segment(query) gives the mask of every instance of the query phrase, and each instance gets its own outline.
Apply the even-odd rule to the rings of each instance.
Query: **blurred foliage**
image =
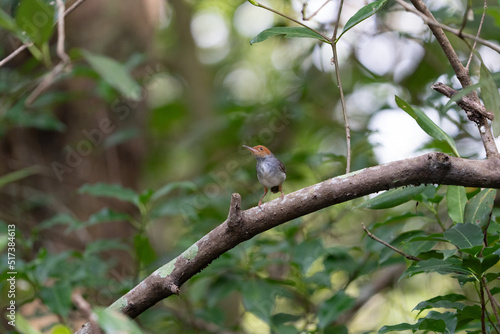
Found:
[[[20,129],[32,131],[46,145],[57,143],[60,148],[43,158],[47,165],[26,166],[4,152],[0,191],[13,207],[2,206],[0,218],[0,272],[1,306],[8,306],[10,243],[15,242],[17,329],[3,322],[2,333],[34,333],[37,320],[56,314],[41,330],[51,333],[64,333],[82,321],[70,298],[74,291],[80,292],[95,309],[100,325],[109,333],[118,330],[134,333],[347,333],[415,331],[444,333],[481,332],[480,321],[484,310],[488,332],[500,331],[484,290],[487,285],[493,298],[498,292],[499,232],[494,190],[432,185],[402,188],[325,209],[270,230],[224,254],[183,286],[179,298],[174,296],[156,305],[132,322],[97,306],[108,306],[153,271],[173,258],[226,219],[231,192],[241,193],[244,208],[255,206],[263,191],[256,178],[254,160],[240,145],[266,144],[287,166],[286,193],[346,173],[346,140],[338,87],[331,63],[331,48],[314,34],[293,28],[297,38],[281,38],[293,23],[249,3],[208,0],[192,2],[177,1],[168,5],[147,52],[123,55],[101,54],[93,46],[67,45],[72,64],[29,106],[26,101],[39,82],[57,63],[52,16],[40,31],[23,34],[21,22],[27,22],[34,2],[47,15],[55,15],[47,1],[1,1],[0,34],[7,41],[0,46],[1,59],[12,53],[12,41],[31,39],[34,43],[22,59],[0,67],[0,144],[7,148],[23,144],[16,135]],[[341,21],[344,32],[338,43],[340,71],[350,123],[353,171],[378,164],[374,134],[401,126],[389,118],[383,127],[375,127],[374,118],[389,109],[411,118],[429,135],[419,150],[439,150],[469,158],[483,157],[477,132],[459,109],[429,88],[436,80],[454,86],[453,70],[427,29],[410,29],[403,21],[409,17],[393,2],[379,0],[373,9],[361,1],[346,3]],[[141,139],[145,142],[146,156],[140,170],[123,157],[118,164],[139,179],[137,187],[81,177],[90,158],[107,160],[114,149]],[[494,106],[498,102],[499,56],[479,47],[483,60],[473,59],[470,70],[474,82],[480,82],[483,100]],[[463,2],[451,1],[446,5],[429,4],[438,21],[459,28],[465,11]],[[320,6],[303,2],[269,1],[270,7],[295,18],[312,15]],[[305,23],[329,37],[333,34],[332,2]],[[498,43],[499,5],[489,6],[481,35]],[[83,249],[66,244],[57,248],[46,236],[56,232],[60,238],[75,236],[86,241]],[[484,3],[472,0],[473,20],[468,20],[464,31],[475,35]],[[421,261],[411,261],[363,234],[362,222],[380,239]],[[116,226],[134,231],[124,236],[90,235],[87,231],[116,231]],[[469,56],[468,46],[457,38],[449,36],[462,60]],[[95,100],[108,107],[104,115],[93,111]],[[399,141],[414,144],[412,129]],[[48,190],[38,181],[61,181]],[[82,119],[94,119],[94,129],[90,129]],[[42,304],[36,312],[28,312],[29,305]],[[102,206],[95,210],[88,204],[97,202]],[[77,104],[86,113],[72,111]]]

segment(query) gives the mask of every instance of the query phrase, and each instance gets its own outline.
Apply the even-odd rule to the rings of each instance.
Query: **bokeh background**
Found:
[[[255,176],[255,160],[241,145],[265,145],[283,161],[288,171],[284,188],[285,194],[346,172],[346,136],[331,47],[313,39],[276,37],[251,45],[250,40],[266,28],[295,24],[248,2],[211,0],[185,1],[87,0],[66,18],[66,49],[73,63],[29,106],[25,100],[58,60],[55,54],[56,33],[44,44],[50,59],[40,59],[25,51],[0,68],[0,176],[0,234],[4,235],[8,224],[15,224],[17,232],[18,307],[31,326],[50,333],[55,323],[76,326],[86,321],[71,303],[71,294],[78,290],[93,306],[107,306],[152,272],[181,252],[226,219],[231,192],[241,193],[244,209],[255,206],[263,191]],[[393,211],[353,210],[362,199],[317,212],[265,233],[228,252],[182,287],[181,298],[171,297],[139,317],[137,322],[147,333],[225,333],[302,332],[359,333],[402,321],[413,322],[417,312],[410,313],[418,301],[457,287],[444,276],[423,275],[398,281],[406,261],[363,236],[360,224],[377,225],[380,238],[419,227],[432,230],[434,224],[424,211],[392,222]],[[386,162],[407,158],[431,150],[447,151],[445,144],[431,140],[394,101],[395,94],[421,108],[455,140],[462,157],[484,158],[477,130],[455,106],[445,107],[447,100],[429,88],[437,80],[458,88],[451,68],[428,28],[415,16],[390,1],[376,14],[343,35],[338,44],[338,62],[351,130],[352,171]],[[310,18],[303,22],[331,36],[339,2],[307,1],[269,1],[264,4],[297,19]],[[463,1],[429,1],[429,5],[439,22],[456,27],[467,17],[466,33],[476,34],[484,2],[474,0],[469,11]],[[489,1],[490,6],[480,37],[499,43],[499,2]],[[2,28],[0,54],[2,59],[22,44],[10,31]],[[500,71],[499,53],[479,45],[477,49],[491,73]],[[361,0],[344,3],[339,28],[366,3]],[[464,62],[470,55],[468,46],[450,33],[449,37]],[[135,81],[128,92],[116,88],[124,71]],[[2,0],[2,10],[15,17],[15,2]],[[474,58],[469,71],[477,81],[480,64]],[[399,212],[416,212],[410,204]],[[4,332],[13,332],[3,319]],[[335,313],[338,300],[345,306]],[[264,201],[277,198],[269,194]]]

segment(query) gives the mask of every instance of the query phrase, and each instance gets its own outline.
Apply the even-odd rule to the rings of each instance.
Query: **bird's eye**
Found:
[[[262,147],[259,148],[262,152],[263,148]]]

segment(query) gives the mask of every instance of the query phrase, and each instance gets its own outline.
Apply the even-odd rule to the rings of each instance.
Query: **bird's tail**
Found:
[[[269,189],[273,192],[271,193],[277,193],[279,190],[279,186],[274,186]]]

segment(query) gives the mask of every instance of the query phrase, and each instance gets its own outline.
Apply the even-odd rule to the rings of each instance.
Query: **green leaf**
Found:
[[[15,20],[2,9],[0,7],[0,27],[17,34],[21,33],[20,32]]]
[[[98,197],[109,197],[132,203],[137,205],[138,194],[134,190],[122,187],[121,185],[115,184],[97,183],[95,184],[85,184],[79,188],[78,193],[83,194],[87,194]]]
[[[319,34],[311,30],[304,27],[273,27],[267,29],[263,31],[253,38],[250,42],[251,45],[264,41],[270,37],[278,35],[284,35],[288,38],[313,38],[321,41],[327,43],[332,44]]]
[[[393,332],[397,332],[410,330],[414,331],[418,329],[418,324],[414,324],[402,323],[400,324],[387,326],[383,326],[378,332],[378,334],[381,334]]]
[[[123,314],[115,310],[111,309],[99,308],[95,308],[94,311],[97,316],[99,326],[103,329],[105,333],[117,333],[138,334],[142,334],[142,332],[139,328],[135,323],[135,322]]]
[[[344,33],[345,33],[356,25],[373,15],[381,9],[389,0],[377,0],[363,7],[354,14],[347,22],[344,27],[342,32],[336,40],[335,43],[337,43]]]
[[[257,280],[248,280],[243,283],[242,296],[243,297],[242,301],[243,305],[247,311],[252,313],[266,323],[270,325],[270,318],[275,305],[275,298],[277,295],[277,289],[273,286],[263,280],[255,281]]]
[[[483,238],[484,236],[481,228],[476,225],[468,223],[458,224],[444,232],[444,236],[449,242],[453,244],[460,249],[465,249],[472,248],[476,246],[482,247],[483,243]]]
[[[453,222],[458,223],[464,223],[464,212],[467,200],[466,192],[465,187],[461,186],[451,186],[451,185],[447,187],[447,191],[446,196],[448,213]]]
[[[321,240],[315,239],[310,239],[312,240],[307,240],[299,244],[293,249],[292,254],[292,262],[297,264],[305,275],[306,274],[313,262],[317,260],[318,257],[312,254],[324,254],[324,248]]]
[[[41,223],[37,225],[36,229],[45,229],[50,228],[57,225],[66,225],[67,227],[65,233],[69,233],[71,231],[84,227],[85,223],[81,221],[69,214],[61,213],[41,222]]]
[[[56,283],[49,287],[43,286],[40,291],[40,296],[46,305],[50,308],[52,312],[61,316],[65,319],[69,314],[69,312],[72,307],[71,297],[72,289],[70,285],[69,281],[64,280],[60,280],[56,282]]]
[[[468,299],[464,295],[456,294],[451,294],[443,296],[438,296],[419,303],[413,310],[418,310],[420,311],[431,308],[450,308],[462,310],[466,305],[459,302]]]
[[[131,220],[131,217],[127,214],[119,212],[114,211],[108,208],[104,208],[98,212],[93,214],[88,218],[87,225],[92,225],[104,222],[123,221],[127,221]]]
[[[459,275],[470,275],[471,271],[467,269],[462,267],[462,262],[458,259],[453,257],[449,257],[451,258],[440,260],[442,259],[431,258],[426,260],[415,262],[409,267],[406,269],[401,278],[410,277],[417,274],[424,273],[436,272],[442,275],[452,274]]]
[[[437,332],[442,333],[454,333],[457,325],[457,314],[450,312],[440,313],[438,312],[432,311],[427,314],[425,318],[418,321],[419,325],[418,330],[428,330]]]
[[[500,258],[500,256],[496,254],[492,254],[485,257],[481,258],[481,274],[485,273],[487,270],[494,266],[499,262]]]
[[[30,40],[37,44],[41,44],[45,42],[50,38],[54,24],[55,12],[55,7],[43,2],[39,0],[22,0],[17,10],[15,19],[18,27],[26,33]]]
[[[483,275],[486,271],[492,267],[497,264],[500,259],[500,255],[492,254],[485,257],[477,257],[471,256],[463,259],[463,266],[472,270],[475,274],[479,275]]]
[[[354,306],[356,299],[348,295],[342,290],[336,294],[332,297],[322,303],[319,308],[318,313],[318,324],[319,328],[323,329],[331,323],[335,321],[342,314],[353,306]]]
[[[490,219],[493,207],[493,203],[496,195],[496,189],[484,189],[472,198],[468,202],[465,207],[464,221],[484,227],[488,224]]]
[[[493,132],[496,134],[500,133],[500,95],[494,79],[485,64],[481,60],[480,73],[480,77],[481,95],[486,109],[496,115],[492,123],[493,128]]]
[[[135,252],[137,257],[144,266],[146,266],[153,262],[156,258],[156,254],[153,248],[150,243],[149,238],[145,235],[141,234],[137,234],[134,238],[134,246]]]
[[[0,188],[4,187],[6,184],[14,182],[35,174],[39,173],[41,170],[38,166],[32,166],[26,168],[9,173],[2,176],[0,176]]]
[[[140,136],[140,130],[137,128],[128,128],[124,129],[120,129],[109,135],[104,139],[104,148],[108,148],[127,142]]]
[[[140,87],[133,78],[125,66],[113,59],[102,55],[98,55],[82,49],[82,54],[94,70],[100,75],[102,79],[113,87],[125,97],[138,102],[141,98],[142,93]]]
[[[128,245],[126,245],[117,239],[103,239],[101,240],[97,240],[87,244],[85,249],[84,256],[93,256],[98,253],[105,251],[112,250],[122,250],[127,251],[130,249]]]
[[[394,189],[386,191],[383,193],[366,201],[357,207],[362,207],[370,209],[385,209],[397,206],[407,202],[413,199],[417,195],[421,193],[426,189],[427,185],[421,185],[417,186],[407,186]]]
[[[189,181],[179,181],[175,182],[171,182],[165,185],[159,189],[155,191],[152,197],[152,200],[156,200],[162,197],[167,195],[172,191],[176,189],[184,189],[194,191],[196,191],[196,186],[193,182]]]
[[[16,324],[15,330],[16,329],[15,333],[19,332],[21,334],[41,334],[41,332],[39,331],[30,324],[30,321],[20,314],[20,312],[16,312],[16,320],[15,324]]]
[[[51,328],[51,334],[72,334],[73,332],[70,328],[61,324],[58,324]]]
[[[397,96],[395,96],[396,103],[400,108],[414,118],[418,124],[428,135],[437,140],[443,141],[447,143],[449,147],[455,156],[460,157],[460,156],[456,148],[454,140],[436,124],[421,110],[417,108],[412,108],[408,103]]]

